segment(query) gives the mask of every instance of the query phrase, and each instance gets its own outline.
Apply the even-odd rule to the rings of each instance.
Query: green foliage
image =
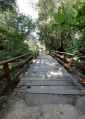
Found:
[[[76,15],[77,23],[77,27],[80,32],[80,37],[77,41],[76,44],[76,48],[80,53],[85,54],[85,2],[83,2],[82,4],[81,2],[79,9],[77,6],[76,10],[77,8],[77,17]]]
[[[15,3],[15,0],[1,0],[0,3],[0,11],[4,12],[8,10],[14,11],[13,10],[13,3]]]
[[[30,34],[26,42],[29,44],[29,49],[33,51],[36,50],[37,50],[38,46],[37,45],[37,41],[35,37],[31,34]]]
[[[40,0],[38,5],[39,9],[39,16],[38,23],[39,33],[38,33],[40,37],[40,41],[45,43],[47,49],[50,50],[57,50],[64,51],[72,53],[80,53],[85,54],[85,1],[83,0],[77,0],[73,1],[69,0],[63,0],[57,1],[53,0],[49,1],[44,0]]]
[[[0,2],[1,3],[0,6],[1,9],[0,10],[3,11],[0,16],[0,61],[1,61],[15,57],[29,52],[29,45],[25,43],[25,41],[28,37],[31,32],[35,29],[35,24],[32,20],[32,19],[22,14],[18,13],[18,11],[16,9],[16,4],[13,5],[14,2],[15,4],[15,0],[4,0]],[[12,6],[12,8],[8,7],[11,6]],[[13,8],[13,12],[11,11]]]
[[[1,43],[0,44],[0,48],[2,48],[2,50],[0,50],[0,60],[7,59],[18,56],[22,54],[27,53],[29,51],[28,46],[25,42],[24,44],[23,35],[23,34],[18,32],[14,30],[14,31],[7,30],[6,28],[0,27],[0,39]]]

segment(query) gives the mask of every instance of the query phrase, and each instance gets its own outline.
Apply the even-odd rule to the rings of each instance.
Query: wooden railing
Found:
[[[2,88],[1,92],[2,90],[2,94],[3,93],[7,91],[12,91],[13,87],[12,86],[15,81],[16,83],[17,78],[18,78],[27,66],[29,69],[29,64],[36,56],[37,58],[38,52],[34,52],[27,54],[13,58],[9,60],[7,60],[3,62],[0,63],[1,68],[2,66],[3,71],[2,72],[4,73],[0,73],[0,82],[4,82],[5,79],[6,85],[6,86]],[[10,62],[12,64],[13,63],[17,63],[15,62],[20,62],[15,65],[16,66],[10,67]],[[15,71],[18,70],[20,71],[17,71],[16,75],[12,76],[12,73]]]
[[[66,53],[57,51],[51,51],[50,54],[58,61],[65,67],[69,69],[71,71],[76,75],[85,83],[85,76],[81,73],[77,71],[74,67],[76,67],[84,70],[85,72],[85,65],[72,59],[67,58],[67,56],[75,56],[75,54]],[[85,57],[81,57],[84,58],[85,58]]]

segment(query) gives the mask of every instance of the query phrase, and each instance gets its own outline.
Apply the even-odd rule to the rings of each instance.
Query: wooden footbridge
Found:
[[[85,91],[84,86],[82,86],[80,82],[80,79],[83,85],[84,85],[85,80],[85,76],[74,69],[72,68],[75,66],[85,70],[85,65],[82,64],[70,59],[65,56],[68,55],[72,55],[70,54],[63,53],[52,51],[51,51],[49,56],[47,53],[48,52],[42,52],[38,57],[38,54],[34,52],[35,53],[32,53],[17,57],[7,61],[0,63],[0,64],[4,70],[3,69],[3,73],[0,74],[0,81],[2,81],[3,83],[4,79],[6,83],[5,87],[2,87],[2,93],[5,93],[8,89],[8,91],[12,91],[13,89],[13,84],[17,81],[18,77],[21,77],[21,79],[14,91],[25,90],[30,93],[43,94],[79,94],[85,94]],[[67,68],[78,76],[74,78],[70,73],[69,74],[65,68],[65,67]],[[18,64],[14,66],[10,67],[10,63],[18,61]],[[24,74],[22,77],[22,72],[26,69],[27,69]],[[32,62],[34,63],[31,63]],[[17,75],[14,75],[15,74]]]

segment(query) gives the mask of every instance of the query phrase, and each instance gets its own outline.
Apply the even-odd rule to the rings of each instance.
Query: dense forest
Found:
[[[56,50],[66,52],[74,53],[78,53],[85,54],[85,1],[83,0],[49,0],[39,0],[38,6],[39,10],[39,16],[37,24],[38,24],[39,33],[38,33],[40,37],[39,39],[42,43],[42,44],[44,43],[48,51],[49,50]]]
[[[31,18],[24,15],[20,13],[19,12],[18,8],[16,4],[16,0],[4,0],[0,1],[0,61],[7,59],[8,59],[24,54],[29,52],[30,51],[29,46],[25,41],[33,30],[35,29],[35,24]]]
[[[33,48],[36,49],[35,44],[36,46],[36,38],[33,37],[35,36],[30,35],[31,31],[32,33],[36,27],[38,28],[38,32],[39,40],[41,43],[42,44],[44,44],[46,48],[46,50],[50,51],[51,50],[56,50],[65,52],[76,53],[81,53],[83,56],[85,53],[85,1],[83,0],[59,0],[39,0],[39,1],[36,7],[38,8],[39,16],[36,23],[34,23],[34,22],[31,18],[20,13],[16,4],[16,0],[1,0],[0,3],[0,61],[14,57],[30,52],[30,49],[33,50]],[[28,48],[31,47],[27,44],[26,39],[29,42],[33,41],[32,42],[31,44],[32,48]],[[28,40],[30,39],[32,39],[33,40]]]

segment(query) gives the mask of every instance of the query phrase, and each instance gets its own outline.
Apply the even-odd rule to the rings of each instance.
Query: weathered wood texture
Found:
[[[62,65],[58,63],[55,59],[43,52],[41,55],[39,55],[35,63],[31,64],[30,67],[30,68],[22,78],[17,87],[15,90],[16,91],[20,91],[18,90],[22,91],[25,90],[27,92],[31,93],[48,94],[61,94],[59,95],[64,94],[62,95],[67,94],[69,95],[70,94],[74,95],[79,94],[79,95],[84,94],[85,94],[85,90],[78,81],[77,79],[76,79],[63,68],[65,67],[62,67]]]
[[[74,74],[76,74],[78,77],[81,78],[83,82],[85,82],[85,76],[76,70],[76,69],[74,69],[72,66],[74,66],[79,68],[85,70],[85,65],[79,62],[73,60],[66,57],[66,55],[75,56],[73,54],[65,53],[64,52],[56,52],[56,51],[52,51],[50,53],[56,60],[59,61],[60,63],[63,64],[64,67],[68,68],[69,70],[72,71]],[[61,54],[63,54],[61,55]],[[62,56],[62,55],[64,55]]]
[[[2,90],[3,94],[6,90],[11,91],[12,89],[12,85],[17,79],[19,77],[26,67],[30,68],[29,67],[29,64],[33,59],[36,54],[36,52],[34,52],[24,55],[16,57],[12,59],[1,62],[0,65],[2,65],[4,70],[4,73],[0,74],[0,81],[3,81],[3,79],[6,79],[7,84]],[[9,63],[12,63],[16,61],[19,61],[20,59],[20,63],[17,64],[11,68],[9,67]],[[15,71],[15,70],[19,68],[19,70],[16,75],[12,78],[11,75],[11,73]]]

